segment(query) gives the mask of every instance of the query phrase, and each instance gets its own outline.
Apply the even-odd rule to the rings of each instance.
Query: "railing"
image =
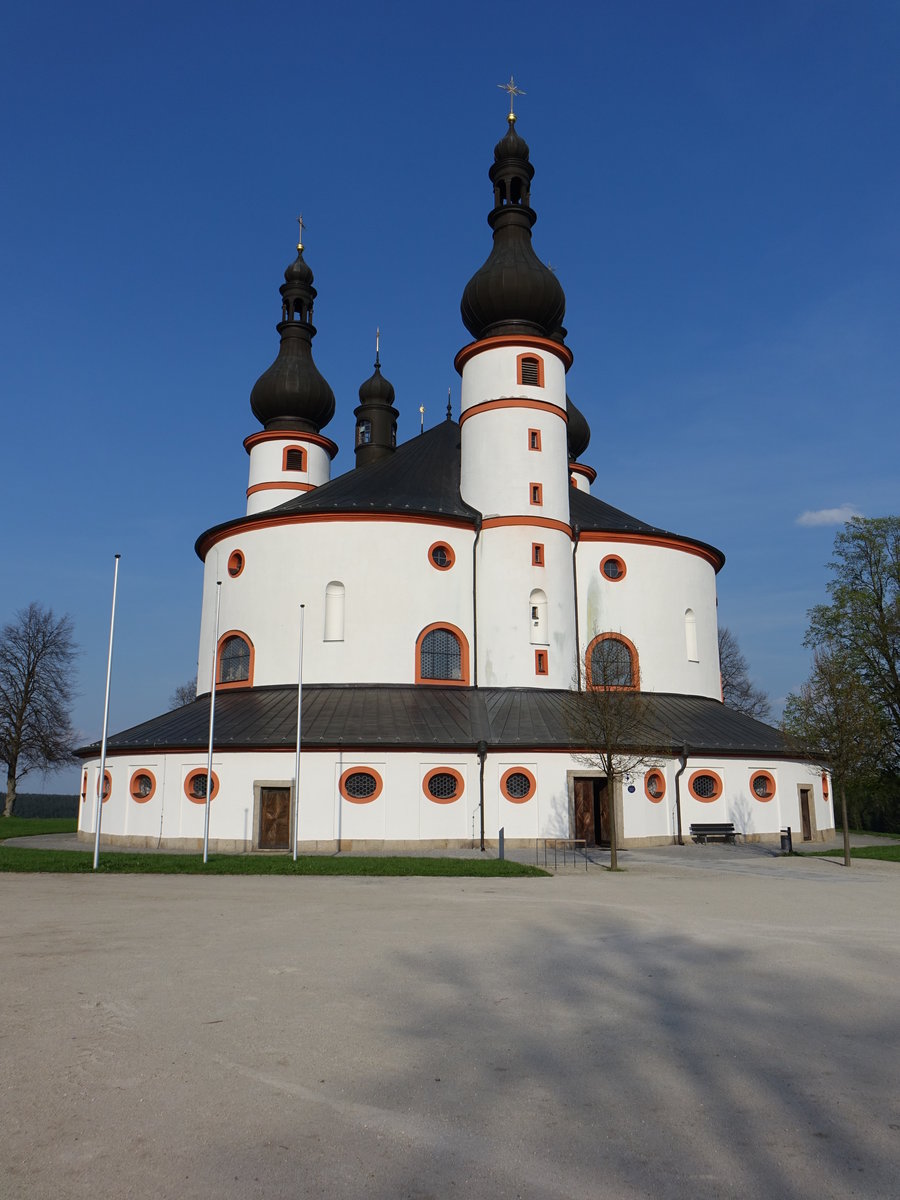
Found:
[[[547,869],[549,852],[552,847],[552,864],[554,870],[558,869],[560,853],[562,857],[562,865],[566,867],[568,854],[571,850],[573,867],[577,866],[577,856],[580,848],[584,860],[585,870],[588,871],[589,858],[586,853],[586,839],[536,838],[535,843],[536,865],[540,865],[540,847],[543,842],[543,866]]]

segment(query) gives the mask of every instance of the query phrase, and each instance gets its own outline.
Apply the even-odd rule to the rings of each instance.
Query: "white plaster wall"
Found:
[[[490,346],[471,357],[465,364],[462,371],[461,409],[463,413],[470,407],[490,399],[522,397],[554,404],[565,410],[565,366],[560,358],[543,346],[531,346],[524,340],[520,345],[502,347]],[[517,380],[517,358],[522,353],[533,354],[544,360],[544,387],[537,387],[519,384]]]
[[[254,685],[295,683],[299,640],[299,603],[305,603],[304,680],[310,683],[413,683],[415,676],[415,644],[420,631],[434,622],[448,622],[460,628],[472,646],[472,530],[406,520],[312,521],[250,530],[227,537],[208,552],[205,563],[198,674],[205,692],[210,675],[215,617],[215,579],[223,580],[219,631],[240,630],[250,638],[255,650]],[[345,584],[344,641],[324,641],[325,588],[333,580]],[[455,553],[455,563],[448,571],[437,570],[430,561],[428,549],[439,540]],[[225,565],[233,549],[240,549],[245,557],[245,568],[238,578],[229,578]]]
[[[322,446],[304,439],[301,434],[282,438],[261,440],[251,447],[250,454],[248,489],[263,483],[285,483],[285,488],[269,488],[249,494],[247,498],[247,515],[272,508],[298,495],[304,488],[290,487],[291,484],[302,484],[314,487],[328,481],[330,477],[330,456]],[[307,454],[307,471],[283,471],[282,466],[284,448],[295,446],[303,447]]]
[[[642,690],[700,695],[720,699],[715,572],[711,564],[694,554],[672,548],[634,543],[617,543],[613,536],[607,541],[582,540],[576,549],[580,648],[583,657],[591,640],[602,632],[622,633],[634,643],[639,657]],[[691,608],[696,616],[699,662],[688,661],[685,633],[685,610]],[[620,556],[626,565],[626,577],[616,581],[608,580],[599,569],[602,559],[611,553]]]
[[[461,460],[460,493],[465,501],[482,512],[486,519],[497,516],[520,516],[569,522],[569,494],[570,484],[566,455],[566,426],[563,418],[547,411],[516,407],[489,409],[465,421],[461,428]],[[541,451],[529,450],[529,432],[532,428],[541,431]],[[542,485],[542,505],[531,504],[531,483]]]

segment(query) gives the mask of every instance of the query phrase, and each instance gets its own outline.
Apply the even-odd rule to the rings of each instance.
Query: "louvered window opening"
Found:
[[[370,797],[376,792],[377,782],[374,776],[367,772],[355,772],[346,778],[344,785],[347,795],[355,799],[364,799]]]
[[[287,449],[285,456],[285,469],[292,471],[304,471],[303,451],[299,449]]]
[[[243,638],[236,636],[231,636],[225,642],[222,648],[220,662],[220,682],[227,683],[245,681],[249,679],[250,663],[250,648]]]
[[[515,772],[507,777],[506,784],[506,789],[510,797],[517,799],[525,799],[529,794],[531,790],[531,783],[527,776],[521,772]]]
[[[771,795],[768,778],[760,775],[753,779],[753,790],[756,796],[760,798],[767,798]]]
[[[430,777],[427,785],[430,795],[437,800],[452,799],[457,795],[458,783],[455,776],[447,772],[440,772]]]
[[[537,358],[523,358],[521,361],[521,381],[523,385],[539,386],[539,364]]]
[[[462,680],[460,640],[448,629],[435,629],[426,634],[421,645],[421,674],[423,678],[438,680]]]
[[[602,641],[594,647],[591,657],[591,681],[593,686],[602,687],[633,687],[632,657],[627,646],[617,639],[610,638]]]
[[[656,798],[662,795],[663,791],[661,777],[655,774],[648,776],[647,785],[647,791],[652,797]]]
[[[151,778],[145,774],[141,774],[136,777],[133,786],[133,795],[143,797],[147,796],[152,792],[153,784]]]
[[[696,795],[705,799],[712,798],[716,795],[717,787],[715,778],[711,775],[704,774],[697,777],[693,783],[693,789]]]

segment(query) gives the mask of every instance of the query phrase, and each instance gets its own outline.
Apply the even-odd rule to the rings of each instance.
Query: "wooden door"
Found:
[[[597,832],[597,844],[604,846],[610,845],[610,832],[609,813],[610,791],[607,778],[595,779],[596,811],[595,827]]]
[[[584,839],[588,845],[595,845],[594,804],[594,780],[590,778],[576,778],[574,782],[574,838],[579,839]]]
[[[290,807],[291,789],[286,787],[260,788],[259,848],[269,850],[290,849]]]
[[[800,800],[803,840],[809,842],[812,838],[810,808],[810,788],[801,787],[800,790]]]

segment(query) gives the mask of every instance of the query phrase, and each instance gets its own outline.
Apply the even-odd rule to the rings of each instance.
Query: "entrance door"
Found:
[[[594,778],[575,778],[574,783],[574,838],[579,839],[584,839],[587,845],[595,845]]]
[[[803,840],[808,841],[812,840],[812,836],[810,810],[810,788],[800,787],[800,800]]]
[[[270,850],[290,848],[290,807],[291,789],[286,787],[260,788],[259,848]]]

